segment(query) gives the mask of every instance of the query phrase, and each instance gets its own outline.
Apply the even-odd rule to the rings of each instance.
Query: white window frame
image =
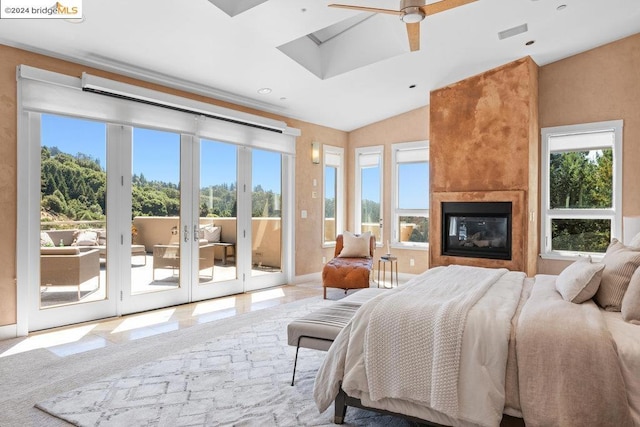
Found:
[[[383,214],[384,210],[384,145],[373,146],[356,148],[355,153],[355,206],[355,213],[354,218],[355,232],[362,233],[362,170],[367,167],[361,160],[363,157],[378,156],[380,195],[380,239],[376,239],[377,241],[376,246],[383,246],[382,238],[384,230],[384,218]]]
[[[322,195],[322,237],[323,247],[335,247],[335,240],[331,241],[325,240],[325,219],[326,183],[326,166],[336,167],[335,222],[335,231],[336,235],[342,233],[344,229],[346,208],[345,210],[345,192],[344,188],[345,176],[345,171],[344,148],[340,147],[323,144],[322,149],[322,168],[322,186],[323,190]]]
[[[622,233],[622,143],[623,121],[619,120],[543,128],[541,132],[542,145],[541,176],[541,257],[548,259],[576,259],[581,253],[577,252],[552,250],[551,221],[555,219],[607,219],[611,221],[611,236],[621,239]],[[553,138],[558,137],[601,132],[612,131],[614,135],[613,144],[593,146],[587,143],[569,147],[574,151],[599,148],[611,148],[613,152],[613,193],[612,208],[608,209],[550,209],[550,182],[549,178],[550,156],[553,151]],[[602,257],[605,253],[587,253],[597,259]],[[563,147],[564,152],[568,147]]]
[[[399,165],[403,163],[409,163],[399,159],[400,153],[413,151],[417,153],[421,152],[426,149],[426,160],[428,165],[429,163],[429,141],[418,141],[392,144],[392,174],[391,211],[391,243],[392,247],[404,249],[428,250],[429,243],[413,242],[400,242],[399,217],[406,216],[424,216],[429,219],[430,208],[425,209],[399,209]],[[424,153],[421,153],[422,157],[424,157]]]

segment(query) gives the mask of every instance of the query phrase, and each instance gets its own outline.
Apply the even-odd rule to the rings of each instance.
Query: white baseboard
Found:
[[[321,274],[322,273],[318,272],[316,273],[312,273],[304,275],[296,276],[294,278],[294,284],[298,284],[303,283],[314,281],[321,281]]]
[[[4,340],[14,338],[18,337],[17,332],[17,324],[11,324],[13,325],[0,326],[0,340]]]

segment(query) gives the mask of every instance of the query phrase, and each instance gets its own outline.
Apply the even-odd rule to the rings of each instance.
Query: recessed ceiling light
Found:
[[[563,5],[559,5],[557,8],[558,12],[559,11],[566,9],[567,5],[565,4],[561,4]]]
[[[260,88],[257,92],[260,94],[268,94],[272,92],[272,90],[271,88],[263,87],[265,88]]]
[[[533,45],[535,42],[535,40],[531,40],[527,42],[524,44],[527,46]]]

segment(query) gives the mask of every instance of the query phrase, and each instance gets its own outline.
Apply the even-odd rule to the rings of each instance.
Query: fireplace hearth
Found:
[[[512,202],[442,202],[441,206],[442,212],[442,255],[478,258],[484,258],[506,260],[511,260],[512,254]]]

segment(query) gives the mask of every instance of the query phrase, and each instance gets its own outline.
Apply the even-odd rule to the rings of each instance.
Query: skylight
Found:
[[[279,46],[278,49],[309,71],[321,79],[327,79],[408,52],[409,48],[404,26],[398,24],[397,20],[378,14],[362,13],[349,18]]]
[[[233,17],[252,8],[261,4],[268,0],[209,0],[211,3],[220,9],[228,15]]]
[[[327,27],[311,33],[307,35],[318,46],[336,37],[368,19],[372,17],[374,14],[366,13],[361,13],[350,18],[336,23]]]

